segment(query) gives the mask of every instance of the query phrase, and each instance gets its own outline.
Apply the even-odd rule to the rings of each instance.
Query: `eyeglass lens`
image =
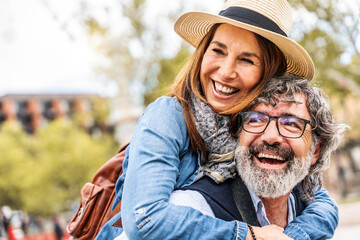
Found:
[[[306,123],[304,120],[293,116],[285,116],[275,117],[260,113],[256,112],[249,112],[242,115],[243,124],[243,128],[247,131],[253,133],[260,133],[264,131],[268,125],[271,118],[275,118],[277,122],[277,127],[280,134],[285,137],[295,138],[301,136],[304,130]]]

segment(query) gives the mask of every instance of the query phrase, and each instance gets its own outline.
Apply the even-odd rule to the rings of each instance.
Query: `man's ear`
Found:
[[[314,165],[317,161],[318,160],[321,148],[322,148],[323,141],[320,137],[320,140],[319,138],[315,148],[313,159],[311,163],[311,165]]]

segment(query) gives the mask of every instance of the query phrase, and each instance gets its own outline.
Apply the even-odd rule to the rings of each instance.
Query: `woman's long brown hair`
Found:
[[[199,78],[201,65],[204,54],[213,38],[216,31],[220,24],[215,24],[212,27],[202,40],[191,57],[187,61],[176,77],[170,92],[167,96],[176,97],[182,106],[188,133],[190,137],[192,149],[195,151],[199,150],[205,152],[207,151],[204,144],[203,140],[197,130],[195,125],[191,103],[191,95],[194,94],[202,100],[207,103],[199,88]],[[236,124],[237,115],[253,101],[256,99],[264,88],[266,84],[272,77],[283,75],[286,71],[287,67],[286,60],[283,54],[277,46],[268,40],[256,34],[255,36],[262,52],[262,61],[263,65],[262,70],[262,77],[256,87],[250,91],[248,95],[244,96],[239,103],[222,112],[217,112],[220,114],[226,114],[231,115],[232,125]]]

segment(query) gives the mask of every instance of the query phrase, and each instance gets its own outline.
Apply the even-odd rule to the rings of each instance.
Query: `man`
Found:
[[[226,180],[224,183],[218,184],[206,175],[190,186],[174,191],[171,196],[169,202],[173,204],[193,207],[205,214],[225,220],[240,220],[250,223],[246,239],[255,239],[257,235],[261,239],[288,239],[293,236],[283,235],[283,228],[302,212],[304,208],[302,200],[310,202],[314,198],[314,194],[321,189],[323,172],[329,165],[331,153],[338,147],[343,133],[347,126],[343,124],[337,124],[334,120],[328,104],[318,88],[310,86],[307,80],[298,78],[293,75],[271,79],[258,99],[241,114],[238,135],[238,145],[235,153],[236,167],[240,177]],[[327,234],[325,225],[324,229],[318,229],[318,235],[312,239],[324,238]],[[127,239],[125,233],[116,240]],[[332,229],[336,228],[337,222],[332,222]],[[252,227],[251,225],[256,225],[262,227]]]
[[[260,226],[272,224],[283,228],[304,209],[300,200],[311,202],[315,193],[321,189],[323,172],[329,166],[331,153],[338,147],[343,133],[347,126],[335,122],[327,102],[318,88],[310,86],[307,80],[300,79],[294,76],[286,76],[271,80],[257,100],[242,113],[240,114],[241,120],[239,131],[239,140],[235,155],[236,161],[236,167],[241,178],[233,180],[227,181],[223,184],[217,184],[206,176],[194,184],[186,188],[187,191],[175,191],[170,199],[172,203],[194,207],[206,214],[226,220],[240,220],[247,221],[248,216],[254,215]],[[254,206],[254,214],[248,206],[244,209],[240,209],[247,197],[251,199],[250,204]],[[236,186],[241,185],[242,179],[250,193],[244,196],[245,188],[237,190]],[[261,234],[262,229],[249,226],[254,235]],[[291,194],[299,191],[293,191],[298,184],[300,194]]]

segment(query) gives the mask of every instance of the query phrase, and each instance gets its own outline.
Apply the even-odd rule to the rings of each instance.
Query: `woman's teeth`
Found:
[[[234,88],[232,88],[226,87],[220,84],[221,83],[214,82],[214,84],[216,91],[220,93],[229,95],[234,93],[238,91],[238,89]]]

